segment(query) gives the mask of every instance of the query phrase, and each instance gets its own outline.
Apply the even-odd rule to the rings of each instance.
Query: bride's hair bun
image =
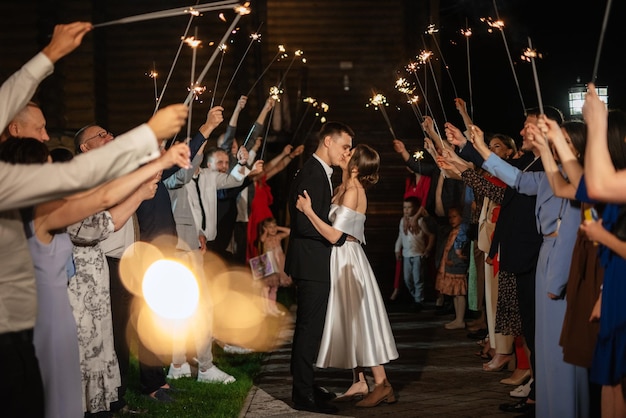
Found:
[[[348,169],[356,168],[359,173],[357,177],[360,183],[365,187],[378,183],[379,176],[380,158],[378,152],[368,145],[360,144],[355,147],[354,152],[348,164]]]

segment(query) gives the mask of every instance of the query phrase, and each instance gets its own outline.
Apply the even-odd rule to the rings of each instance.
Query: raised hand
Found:
[[[467,111],[466,102],[461,98],[455,98],[454,100],[456,109],[462,114],[467,113]]]
[[[449,143],[458,147],[463,148],[467,142],[467,139],[461,131],[456,127],[452,124],[447,121],[444,125],[444,129],[446,137]]]
[[[143,200],[150,200],[155,196],[158,186],[157,184],[161,178],[162,173],[160,170],[157,174],[145,182],[138,188],[138,192]]]
[[[206,120],[205,125],[212,130],[219,126],[223,120],[223,114],[224,108],[221,106],[215,106],[208,111]]]
[[[168,168],[172,166],[176,165],[184,169],[191,168],[190,157],[190,150],[187,144],[183,142],[179,142],[171,146],[160,158],[163,168]]]
[[[247,96],[243,95],[238,99],[236,109],[240,111],[244,109],[247,103]]]
[[[546,118],[544,115],[540,115],[537,125],[531,124],[527,125],[528,139],[534,147],[541,152],[549,149],[548,139],[553,140],[559,136],[564,139],[563,134],[561,130],[556,122]]]
[[[593,83],[589,83],[587,93],[585,96],[585,102],[582,109],[583,117],[584,121],[590,128],[603,127],[607,125],[608,110],[606,105],[602,102],[597,94],[595,86]],[[589,135],[590,138],[595,136]]]
[[[292,152],[293,148],[294,147],[290,144],[287,144],[283,149],[282,154],[283,156],[287,156]]]
[[[394,139],[393,142],[393,147],[395,152],[401,154],[407,151],[404,143],[401,141],[397,139]]]
[[[290,157],[294,158],[300,155],[304,152],[304,145],[299,145],[290,153]]]
[[[237,159],[240,165],[244,165],[247,163],[249,155],[248,151],[246,147],[240,146],[237,152]]]
[[[248,175],[249,176],[254,176],[259,174],[263,172],[264,166],[264,161],[262,160],[258,160],[253,164],[252,169]]]
[[[174,104],[161,109],[154,115],[152,117],[147,123],[155,135],[158,140],[163,140],[172,137],[180,131],[181,127],[185,124],[188,113],[188,107],[183,104]]]
[[[51,41],[42,51],[53,63],[55,63],[64,56],[70,53],[80,45],[85,34],[93,29],[92,23],[87,22],[73,22],[75,23],[55,25]]]

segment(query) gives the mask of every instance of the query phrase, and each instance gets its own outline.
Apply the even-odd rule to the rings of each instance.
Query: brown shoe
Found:
[[[356,407],[373,407],[378,405],[382,402],[388,403],[392,403],[396,402],[395,394],[392,387],[386,379],[385,379],[383,383],[375,385],[374,390],[367,395],[364,399],[360,401],[355,404]]]

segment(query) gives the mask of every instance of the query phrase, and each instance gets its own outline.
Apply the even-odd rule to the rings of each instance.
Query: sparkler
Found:
[[[375,93],[373,90],[373,96],[369,100],[369,104],[365,105],[368,107],[371,105],[376,110],[380,110],[391,134],[394,139],[398,138],[397,137],[393,129],[385,108],[388,104],[385,96],[379,93]]]
[[[253,84],[246,95],[247,96],[249,96],[252,92],[254,88],[262,78],[269,69],[274,62],[281,56],[286,56],[285,52],[286,52],[284,45],[278,45],[278,51],[276,54],[261,74]]]
[[[256,32],[250,35],[250,41],[232,76],[220,102],[221,107],[226,97],[226,95],[235,78],[235,77],[243,62],[245,58],[253,43],[257,42],[260,43],[261,39],[261,35],[259,32],[263,24],[262,21]]]
[[[422,113],[417,104],[419,98],[417,95],[413,95],[415,88],[405,78],[401,77],[396,80],[395,87],[401,93],[405,94],[407,101],[411,108],[418,121],[419,125],[423,132],[426,137],[427,135],[422,125],[424,118]]]
[[[215,11],[220,10],[229,9],[238,4],[238,1],[234,0],[226,0],[210,3],[205,3],[193,6],[182,7],[137,15],[106,22],[100,23],[93,25],[93,28],[97,28],[115,25],[125,24],[158,19],[182,15],[189,14],[193,16],[198,16],[203,12]]]
[[[237,24],[241,17],[245,14],[250,14],[250,9],[246,6],[250,3],[247,3],[243,6],[237,8],[237,14],[233,20],[230,27],[227,30],[218,45],[222,45],[225,44],[228,38]],[[207,63],[194,84],[196,85],[200,85],[206,74],[216,58],[217,54],[221,49],[217,47]],[[187,97],[184,102],[187,106],[193,98],[194,94],[190,91]]]
[[[303,51],[301,50],[296,50],[293,55],[292,59],[279,83],[278,86],[280,88],[285,80],[289,71],[291,68],[294,62],[297,57],[301,57],[303,55]],[[305,62],[304,60],[303,58],[303,62]]]
[[[605,33],[608,22],[612,0],[608,0],[607,3],[604,16],[599,40],[597,49],[593,71],[592,75],[591,82],[595,83],[596,81],[601,52]]]
[[[418,163],[418,170],[420,173],[421,175],[421,160],[425,159],[424,158],[424,150],[414,151],[413,157]]]
[[[434,24],[430,24],[427,29],[426,33],[431,35],[435,45],[441,58],[443,64],[450,79],[453,89],[455,97],[459,97],[457,91],[456,87],[447,63],[442,52],[435,35],[438,31]]]
[[[158,95],[157,82],[158,73],[156,70],[156,64],[154,60],[153,63],[153,69],[148,73],[147,74],[153,81],[155,97],[155,101],[159,100],[158,99]]]
[[[466,37],[466,49],[467,61],[468,81],[469,91],[470,113],[470,118],[473,119],[473,94],[471,72],[470,49],[470,38],[472,35],[472,31],[467,22],[467,17],[466,19],[466,28],[461,30],[461,34]]]
[[[219,79],[223,63],[225,52],[227,48],[227,44],[222,44],[217,47],[222,51],[222,52],[218,69],[212,97],[210,107],[211,108],[213,107]]]
[[[187,35],[194,17],[196,15],[190,12],[190,17],[180,43],[173,62],[171,66],[167,76],[161,93],[156,101],[155,110],[154,108],[153,114],[156,114],[162,101],[162,99],[166,90],[172,75],[184,43],[187,38]]]
[[[190,91],[195,90],[197,86],[194,85],[195,75],[196,62],[197,48],[201,45],[201,41],[198,38],[198,29],[199,28],[195,27],[194,32],[194,36],[189,38],[184,39],[184,42],[188,44],[192,49],[192,58],[190,80]],[[190,141],[191,135],[192,114],[193,100],[189,105],[189,109],[187,125],[187,136],[186,141]],[[196,90],[196,99],[200,93],[199,94]]]
[[[536,67],[535,60],[538,57],[542,57],[533,48],[531,39],[532,38],[528,37],[528,41],[529,47],[524,53],[524,55],[531,63],[533,74],[536,92],[537,96],[539,109],[541,114],[544,114],[544,111],[542,99],[539,83]]]
[[[497,20],[495,22],[490,18],[481,18],[481,21],[485,22],[492,28],[496,28],[500,31],[506,51],[507,55],[514,79],[518,92],[524,114],[526,114],[526,108],[517,76],[508,45],[505,34],[504,29],[505,26],[503,21],[500,18],[496,2],[496,0],[493,0],[493,4],[496,15]]]
[[[432,55],[432,51],[423,50],[420,57],[424,63],[428,64],[432,77],[433,77],[433,81],[441,107],[444,119],[447,123],[447,117],[444,106],[442,98],[431,61]],[[423,40],[425,46],[425,41],[423,38]]]
[[[319,117],[319,119],[321,123],[325,123],[326,121],[326,117],[321,115],[319,111],[315,113],[315,117],[313,119],[312,123],[304,136],[304,140],[309,137],[309,136],[316,124]],[[329,109],[329,107],[326,103],[322,102],[317,106],[323,113],[327,113]]]
[[[433,119],[434,128],[441,139],[441,135],[439,131],[438,126],[435,119],[434,114],[427,99],[427,96],[424,88],[417,74],[417,70],[419,69],[419,65],[415,62],[411,62],[406,68],[407,71],[413,73],[415,77],[425,102],[425,113],[431,112],[429,113]],[[421,128],[427,137],[428,135],[424,130],[420,123]],[[421,56],[416,57],[420,60],[424,58]],[[422,122],[423,120],[423,114],[422,116]]]

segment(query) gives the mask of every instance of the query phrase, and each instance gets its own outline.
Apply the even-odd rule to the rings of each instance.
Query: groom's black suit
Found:
[[[286,258],[285,272],[292,277],[297,287],[297,313],[291,360],[291,370],[293,377],[293,386],[292,397],[296,405],[313,398],[314,377],[313,366],[319,347],[323,331],[330,287],[330,258],[332,245],[320,235],[305,215],[296,208],[297,197],[307,191],[312,200],[312,208],[321,219],[330,224],[328,218],[332,195],[328,176],[321,163],[312,156],[296,175],[292,183],[289,198],[289,212],[291,220],[291,233]]]

